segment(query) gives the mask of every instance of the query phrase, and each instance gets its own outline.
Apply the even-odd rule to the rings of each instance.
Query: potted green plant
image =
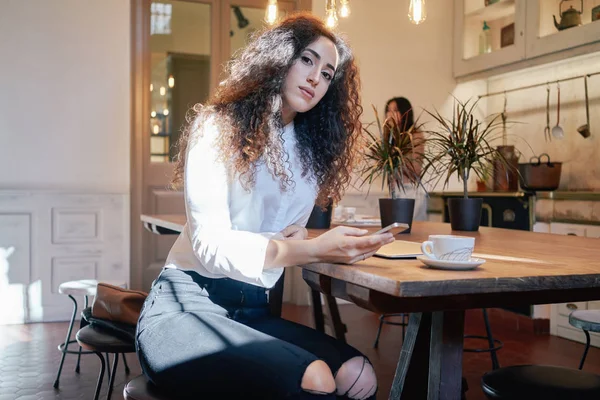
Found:
[[[448,207],[450,220],[453,230],[477,231],[479,227],[483,200],[479,198],[469,198],[467,185],[470,175],[475,174],[479,180],[486,181],[490,173],[490,165],[501,162],[507,172],[511,168],[502,153],[492,146],[492,143],[502,138],[502,125],[501,114],[494,114],[480,121],[473,115],[478,102],[470,100],[464,103],[455,99],[451,118],[444,117],[436,110],[432,112],[425,110],[435,121],[438,125],[435,129],[425,131],[428,135],[423,167],[422,172],[422,180],[426,177],[438,183],[443,179],[445,189],[452,175],[456,174],[463,185],[463,198],[448,198]]]
[[[415,205],[415,198],[400,198],[400,192],[406,192],[407,185],[420,185],[420,166],[422,154],[423,139],[415,134],[421,127],[416,120],[411,127],[400,127],[395,118],[386,118],[382,124],[375,106],[372,106],[375,114],[375,121],[362,126],[366,141],[360,153],[361,162],[359,171],[362,181],[359,186],[369,183],[369,187],[374,183],[381,179],[382,191],[385,185],[390,196],[389,198],[380,198],[379,202],[381,221],[382,226],[386,226],[394,222],[408,223],[409,228],[403,232],[408,233],[412,224]]]

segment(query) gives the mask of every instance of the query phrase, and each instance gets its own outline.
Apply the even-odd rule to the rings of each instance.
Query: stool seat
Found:
[[[170,399],[163,394],[159,393],[158,389],[142,375],[140,375],[126,384],[124,388],[123,395],[125,400],[168,400]]]
[[[126,341],[114,336],[109,333],[104,331],[99,328],[88,325],[79,330],[76,335],[77,341],[82,348],[92,351],[103,353],[131,353],[135,352],[135,347],[134,343]]]
[[[96,287],[98,283],[98,280],[92,279],[86,279],[84,280],[79,280],[64,282],[60,284],[58,290],[60,294],[74,295],[81,296],[96,296]],[[120,281],[103,281],[102,282],[121,287],[126,289],[127,285],[126,282]]]
[[[482,387],[484,392],[489,399],[509,399],[513,400],[528,399],[561,400],[568,399],[591,400],[600,398],[600,376],[579,370],[554,366],[532,365],[521,365],[501,368],[485,374],[482,378]]]
[[[575,327],[585,330],[593,332],[600,332],[600,310],[580,310],[572,312],[569,316],[569,324]]]

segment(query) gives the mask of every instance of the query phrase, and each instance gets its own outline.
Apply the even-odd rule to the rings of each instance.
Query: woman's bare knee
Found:
[[[374,395],[377,389],[377,381],[374,369],[370,363],[364,357],[358,356],[345,362],[338,371],[335,377],[335,381],[337,389],[337,394],[341,396],[346,396],[352,399],[366,399]]]
[[[303,376],[301,384],[301,388],[305,391],[316,394],[328,394],[333,393],[336,389],[335,380],[331,371],[327,364],[321,360],[316,360],[307,367]]]

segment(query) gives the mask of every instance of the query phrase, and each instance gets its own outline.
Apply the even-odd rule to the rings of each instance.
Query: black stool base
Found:
[[[482,388],[488,399],[501,400],[523,400],[527,399],[562,400],[572,399],[585,400],[595,400],[600,399],[600,376],[582,371],[563,367],[535,365],[508,366],[485,374],[482,378]]]

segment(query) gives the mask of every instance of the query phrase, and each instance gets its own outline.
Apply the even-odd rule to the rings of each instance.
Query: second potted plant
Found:
[[[480,121],[473,116],[478,100],[470,104],[470,100],[464,103],[455,100],[451,119],[444,117],[436,109],[435,112],[426,111],[437,123],[437,129],[428,130],[427,149],[424,155],[423,177],[430,176],[438,183],[443,179],[446,188],[452,175],[456,173],[463,186],[463,198],[448,198],[448,209],[452,230],[475,231],[479,229],[483,199],[479,198],[468,198],[468,180],[473,173],[481,180],[486,181],[489,171],[489,166],[494,164],[494,161],[502,163],[508,172],[510,167],[501,153],[491,145],[495,141],[501,139],[502,131],[501,114],[492,115],[485,121]]]
[[[361,186],[367,183],[371,185],[381,178],[382,190],[385,185],[391,198],[380,198],[379,203],[382,228],[394,222],[408,223],[409,227],[404,233],[408,233],[412,224],[415,205],[415,198],[400,198],[400,192],[406,192],[407,185],[420,185],[420,166],[422,154],[423,139],[415,135],[420,126],[417,122],[405,129],[401,128],[394,118],[387,118],[382,124],[376,109],[373,105],[376,121],[363,127],[367,142],[362,152],[360,174],[362,178]]]

